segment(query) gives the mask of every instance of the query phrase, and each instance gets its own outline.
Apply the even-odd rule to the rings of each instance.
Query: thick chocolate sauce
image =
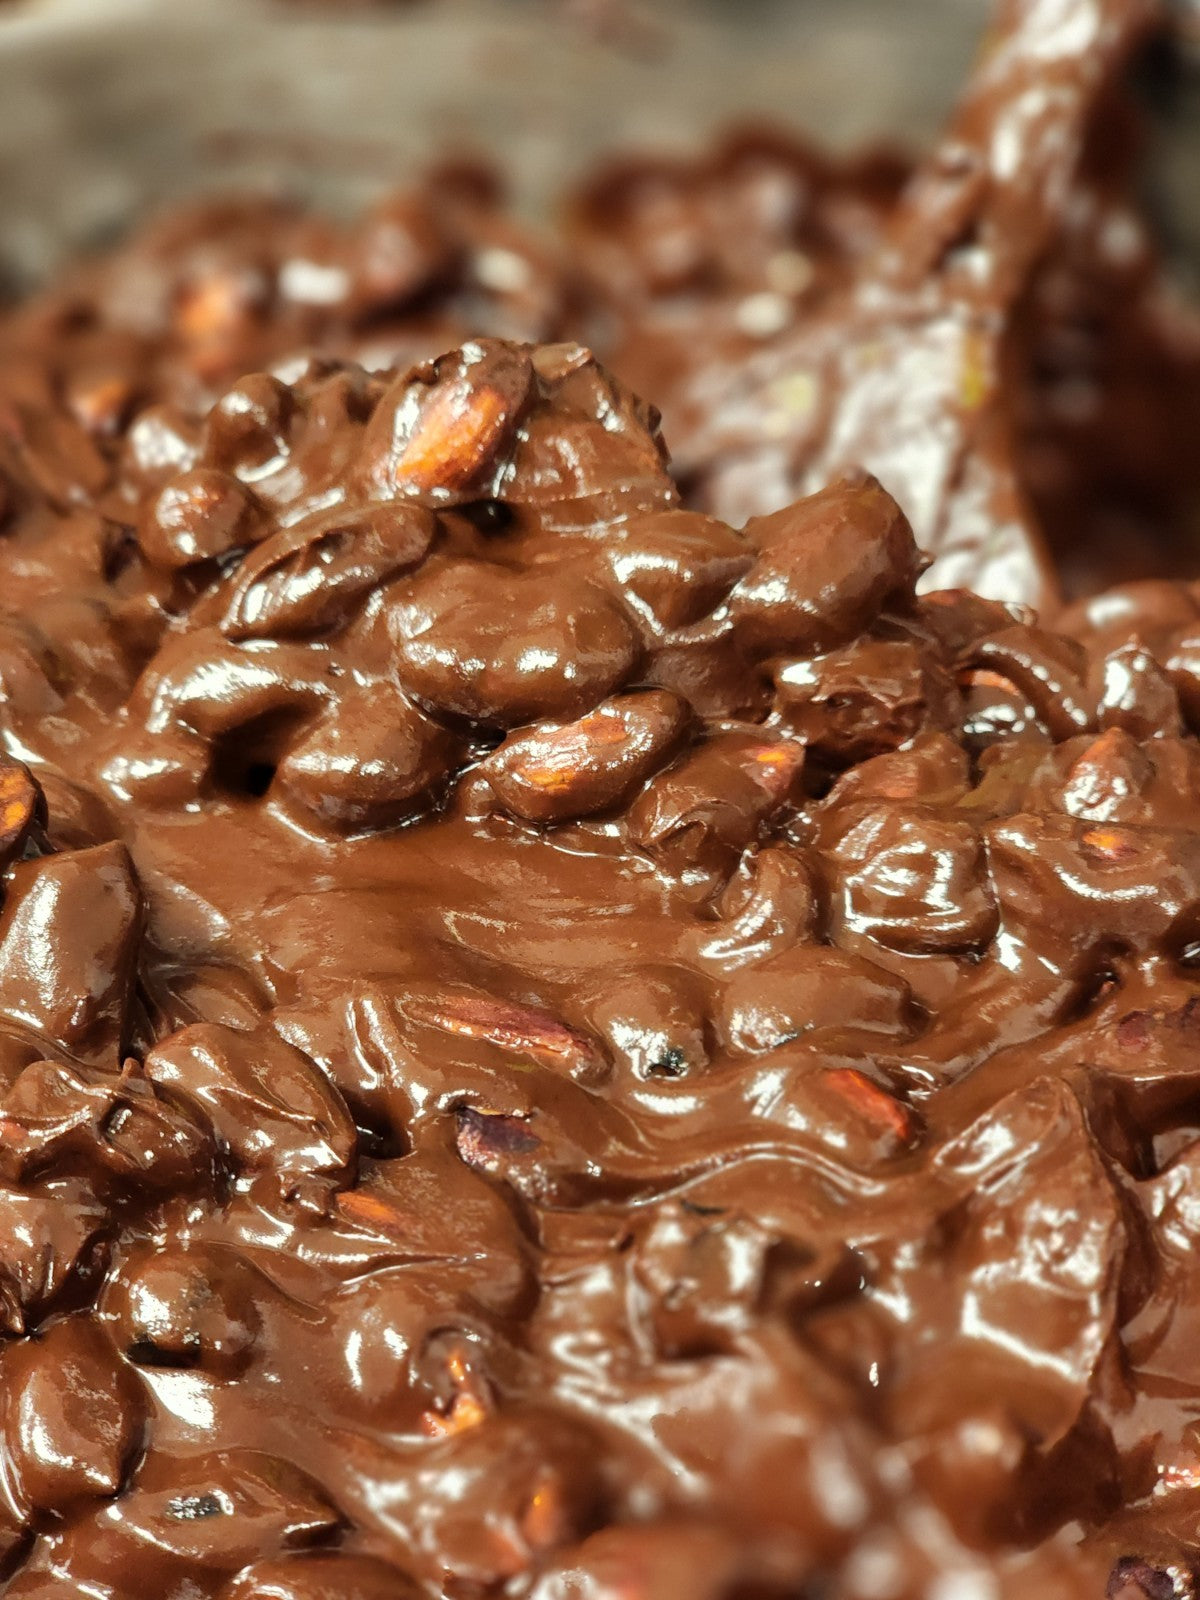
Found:
[[[593,181],[557,254],[510,227],[479,180],[460,172],[344,231],[253,204],[202,209],[166,223],[9,315],[0,334],[0,1587],[13,1600],[1100,1600],[1195,1596],[1200,1582],[1200,1374],[1195,1353],[1200,1129],[1200,584],[1133,581],[1040,622],[1021,604],[943,586],[949,569],[991,584],[1000,529],[1014,597],[1051,581],[1026,493],[1113,508],[1090,449],[1143,392],[1126,367],[1150,350],[1189,394],[1188,323],[1161,324],[1162,275],[1135,218],[1127,256],[1112,243],[1125,189],[1083,134],[1145,14],[1112,0],[1012,7],[958,127],[965,164],[951,174],[944,151],[904,199],[896,163],[833,164],[748,135],[694,168],[639,164]],[[948,328],[990,375],[986,392],[901,415],[890,441],[933,450],[904,507],[871,475],[835,464],[830,438],[863,438],[857,379],[838,380],[818,470],[762,419],[741,436],[822,489],[734,526],[696,508],[704,486],[736,471],[721,418],[686,417],[704,373],[749,374],[836,330],[860,353],[869,275],[883,258],[886,346],[904,360]],[[684,474],[672,475],[654,411],[566,333],[586,329],[625,372],[658,372],[687,442]],[[1125,481],[1170,457],[1176,477],[1146,518],[1168,529],[1194,484],[1158,426]],[[1036,103],[1025,161],[1000,172],[996,130]],[[1086,427],[1055,407],[1069,376],[1099,397]],[[928,231],[949,184],[964,202],[941,238]],[[713,340],[681,358],[707,306]]]

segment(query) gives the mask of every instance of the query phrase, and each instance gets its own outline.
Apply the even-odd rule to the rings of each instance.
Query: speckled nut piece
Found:
[[[960,166],[941,152],[902,198],[903,162],[828,162],[764,135],[735,138],[706,162],[630,162],[577,196],[561,254],[507,224],[485,182],[460,170],[338,229],[264,203],[183,212],[0,320],[0,1583],[7,1600],[1195,1600],[1199,1589],[1200,587],[1187,580],[1129,581],[1041,617],[1017,601],[1050,578],[1021,475],[1039,429],[1081,506],[1100,481],[1091,446],[1135,407],[1108,391],[1073,456],[1029,374],[991,389],[1000,342],[1016,375],[1083,304],[1100,310],[1062,369],[1077,380],[1121,285],[1132,328],[1124,372],[1185,342],[1149,332],[1160,276],[1089,252],[1123,188],[1079,148],[1146,16],[1138,0],[1012,1],[956,124]],[[684,448],[673,470],[655,411],[623,375],[654,372]],[[842,376],[819,403],[795,356],[818,341]],[[954,392],[913,393],[912,372],[941,338]],[[884,471],[863,440],[928,450],[916,478]],[[750,345],[790,377],[782,433]],[[1003,595],[945,583],[958,573],[1020,576]],[[750,518],[725,519],[734,484],[762,496]],[[618,375],[573,335],[588,330],[615,352]]]

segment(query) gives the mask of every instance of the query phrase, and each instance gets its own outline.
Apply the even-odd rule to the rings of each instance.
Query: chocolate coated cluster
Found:
[[[966,591],[915,592],[924,564],[902,511],[873,478],[854,477],[738,530],[681,506],[651,414],[578,347],[475,342],[422,367],[382,374],[315,361],[298,379],[242,378],[186,437],[153,416],[94,502],[55,506],[9,468],[16,504],[0,550],[21,609],[4,620],[2,813],[0,1200],[6,1594],[255,1597],[530,1595],[530,1600],[926,1596],[937,1581],[981,1594],[1095,1596],[1113,1573],[1186,1571],[1193,1489],[1190,1174],[1200,927],[1200,598],[1187,586],[1137,585],[1082,606],[1064,634]]]
[[[1075,506],[1079,583],[1107,564],[1096,529],[1175,528],[1191,496],[1192,322],[1165,319],[1162,271],[1097,126],[1127,113],[1113,77],[1147,20],[1135,0],[1063,0],[1048,36],[1045,5],[1009,5],[953,134],[903,194],[901,163],[829,161],[758,134],[694,163],[640,162],[597,176],[576,199],[560,252],[511,227],[481,180],[459,170],[343,229],[251,204],[184,213],[5,316],[0,334],[0,1591],[19,1600],[1186,1600],[1200,1592],[1200,1373],[1194,1343],[1200,1251],[1200,583],[1140,577],[1041,619],[1015,597],[1053,587],[1039,532]],[[654,410],[593,356],[592,343],[659,393],[685,444],[673,471]],[[1007,599],[944,585],[947,571],[1014,579]],[[723,521],[734,481],[770,506]],[[1153,391],[1158,409],[1140,442],[1124,426]],[[899,475],[868,472],[876,440]]]

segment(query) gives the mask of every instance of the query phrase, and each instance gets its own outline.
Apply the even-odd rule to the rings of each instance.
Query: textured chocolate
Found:
[[[482,343],[395,377],[318,365],[292,385],[244,379],[212,414],[271,417],[231,442],[214,422],[174,478],[123,468],[136,536],[107,562],[102,512],[28,507],[0,546],[20,609],[4,625],[5,734],[28,763],[3,769],[10,856],[0,928],[3,1096],[6,1522],[12,1594],[345,1594],[716,1595],[878,1594],[875,1573],[915,1600],[940,1573],[997,1583],[997,1594],[1096,1595],[1119,1558],[1179,1563],[1192,1513],[1189,1178],[1200,899],[1197,594],[1165,583],[1102,597],[1049,633],[1017,609],[952,591],[916,597],[921,562],[906,518],[873,479],[853,478],[739,532],[680,506],[650,417],[578,347]],[[196,514],[188,562],[158,553],[183,504]]]
[[[904,508],[859,468],[735,527],[696,507],[701,474],[673,475],[655,411],[567,334],[619,301],[629,317],[610,345],[659,364],[669,299],[741,305],[782,247],[769,217],[740,267],[710,253],[753,181],[794,158],[761,136],[669,178],[690,191],[672,260],[662,212],[644,228],[626,209],[646,170],[597,177],[551,264],[464,172],[343,232],[247,205],[178,218],[9,316],[0,341],[0,1589],[17,1600],[500,1600],[1179,1600],[1200,1585],[1200,1375],[1195,1352],[1200,984],[1200,584],[1143,578],[1040,621],[1024,605],[939,586]],[[1051,127],[1080,130],[1145,18],[1138,6],[1063,0],[1057,54],[1035,71],[1028,54],[1046,7],[1011,7],[982,84],[1052,102]],[[1027,353],[1074,312],[1095,241],[1036,163],[988,189],[984,231],[1021,212],[1071,244],[1003,249],[1013,349]],[[829,330],[876,246],[930,190],[898,202],[896,166],[825,167],[814,322]],[[1032,447],[995,455],[955,421],[952,449],[1015,496]],[[1101,318],[1089,355],[1146,350],[1161,278],[1148,256],[1132,346]],[[1079,435],[1030,426],[1073,482],[1110,504]],[[995,403],[1041,415],[1049,400],[1027,375]],[[1051,317],[1029,307],[1056,269],[1074,285]],[[1189,482],[1183,467],[1153,521],[1167,528]],[[1030,519],[1022,573],[1050,575]],[[1110,423],[1130,391],[1099,384]]]

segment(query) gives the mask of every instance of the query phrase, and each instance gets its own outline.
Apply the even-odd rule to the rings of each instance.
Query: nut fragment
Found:
[[[334,1203],[336,1212],[353,1225],[374,1232],[401,1238],[408,1236],[413,1228],[413,1218],[397,1205],[393,1199],[385,1199],[376,1193],[357,1187],[337,1194]]]
[[[446,1362],[446,1372],[453,1393],[448,1405],[423,1412],[421,1418],[422,1429],[429,1437],[438,1438],[459,1434],[486,1421],[493,1408],[484,1380],[472,1371],[461,1348],[456,1347],[449,1352]]]
[[[1154,1566],[1136,1557],[1122,1557],[1115,1565],[1106,1588],[1106,1600],[1176,1600],[1185,1592],[1177,1585],[1174,1574],[1164,1568]]]
[[[559,1070],[582,1082],[593,1082],[607,1074],[607,1063],[599,1045],[545,1011],[484,995],[463,993],[434,999],[414,998],[405,1007],[412,1019],[468,1039],[486,1041],[509,1054],[531,1057],[540,1064]]]
[[[67,402],[76,419],[90,434],[108,437],[117,434],[123,425],[135,395],[135,381],[131,374],[122,370],[101,368],[82,371],[74,376],[67,389]]]
[[[534,373],[527,354],[491,341],[479,341],[408,375],[384,395],[363,442],[363,460],[372,489],[381,497],[400,497],[431,505],[449,505],[493,492],[502,454],[533,391]]]
[[[1139,799],[1153,780],[1154,770],[1151,761],[1128,734],[1114,726],[1090,742],[1072,762],[1063,789],[1062,804],[1070,814],[1098,823],[1135,820]]]
[[[44,808],[39,787],[25,766],[0,755],[0,871],[20,855],[31,830]]]
[[[456,1146],[461,1157],[470,1166],[485,1172],[501,1172],[510,1159],[531,1154],[540,1148],[541,1141],[529,1128],[526,1119],[473,1106],[461,1106],[456,1111]]]
[[[950,676],[924,650],[911,641],[879,641],[868,638],[817,658],[783,662],[775,670],[776,702],[789,730],[827,760],[839,766],[909,745],[918,736],[957,727],[961,704]]]
[[[891,1135],[903,1147],[908,1147],[916,1140],[920,1125],[913,1110],[889,1093],[857,1068],[832,1068],[825,1073],[824,1081],[842,1100],[874,1127]]]
[[[1100,863],[1120,864],[1136,858],[1141,848],[1137,836],[1129,830],[1116,827],[1095,827],[1084,830],[1080,837],[1080,843],[1087,856]]]

